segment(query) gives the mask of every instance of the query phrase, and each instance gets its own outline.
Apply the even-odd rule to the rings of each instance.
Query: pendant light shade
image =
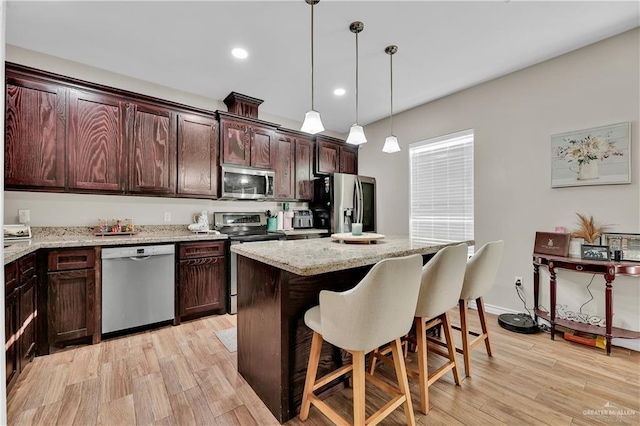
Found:
[[[363,128],[358,123],[358,52],[358,34],[363,31],[364,27],[363,23],[359,21],[354,21],[356,22],[351,23],[349,28],[351,32],[355,33],[356,37],[356,88],[355,92],[356,98],[356,123],[352,125],[346,142],[355,145],[359,145],[367,142],[364,132]]]
[[[321,120],[320,114],[314,110],[310,110],[305,114],[305,118],[301,128],[301,131],[312,134],[316,134],[325,130]]]
[[[390,60],[390,93],[391,91],[390,102],[391,107],[390,110],[390,124],[391,130],[390,135],[386,139],[382,151],[386,153],[391,153],[398,152],[401,150],[399,146],[398,141],[393,131],[393,55],[398,51],[398,47],[394,45],[391,45],[385,48],[385,53],[389,54]]]
[[[301,128],[301,131],[314,134],[324,131],[324,127],[321,120],[320,115],[314,108],[314,5],[318,3],[321,0],[305,0],[311,7],[311,110],[306,113],[304,121]]]
[[[401,150],[398,143],[397,137],[393,135],[389,135],[385,140],[385,142],[382,151],[386,153],[393,153],[398,152]]]

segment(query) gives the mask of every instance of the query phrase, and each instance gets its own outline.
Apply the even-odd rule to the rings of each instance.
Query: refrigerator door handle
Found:
[[[357,209],[356,222],[358,223],[362,223],[363,215],[363,209],[362,188],[361,183],[359,178],[357,176],[355,180],[356,190],[356,198],[357,196],[356,203]]]
[[[364,219],[364,193],[362,183],[360,179],[358,179],[358,181],[360,188],[360,207],[361,205],[360,212],[360,223],[363,223]]]

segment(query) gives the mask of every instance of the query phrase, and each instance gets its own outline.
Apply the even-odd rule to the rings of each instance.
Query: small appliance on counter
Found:
[[[26,224],[12,224],[3,226],[4,240],[24,240],[31,239],[32,237],[30,226]]]
[[[294,229],[313,228],[313,214],[311,210],[295,210],[293,216],[293,223],[292,225]]]

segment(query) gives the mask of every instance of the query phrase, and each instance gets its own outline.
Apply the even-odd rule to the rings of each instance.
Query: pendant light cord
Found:
[[[391,97],[390,113],[391,135],[393,135],[394,134],[393,129],[393,54],[390,55],[390,99]]]
[[[312,82],[311,87],[311,109],[314,110],[314,4],[311,4],[311,78]]]
[[[358,69],[359,59],[358,38],[358,32],[356,32],[356,84],[355,88],[356,102],[356,124],[358,124],[359,120],[359,113],[358,115],[359,109],[359,105],[358,84],[358,74],[359,76]]]

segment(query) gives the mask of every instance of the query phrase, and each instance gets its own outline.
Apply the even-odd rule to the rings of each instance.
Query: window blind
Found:
[[[474,238],[474,176],[473,154],[474,136],[473,129],[455,133],[410,144],[409,148],[410,166],[410,235],[414,240],[441,243],[469,240]]]

